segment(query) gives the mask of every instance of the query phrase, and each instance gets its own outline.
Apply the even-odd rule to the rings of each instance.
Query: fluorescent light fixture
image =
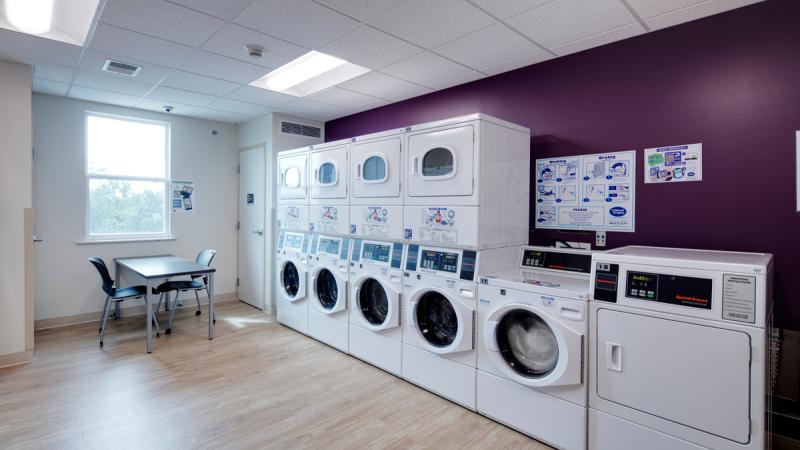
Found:
[[[80,46],[84,44],[96,14],[100,0],[0,0],[0,5],[5,6],[0,9],[0,28]]]
[[[256,87],[301,97],[306,96],[366,73],[369,69],[326,54],[315,51],[311,51],[298,58],[274,70],[249,84]]]
[[[45,33],[50,31],[52,25],[53,9],[54,0],[5,0],[6,12],[7,18],[9,23],[23,32],[36,35]]]

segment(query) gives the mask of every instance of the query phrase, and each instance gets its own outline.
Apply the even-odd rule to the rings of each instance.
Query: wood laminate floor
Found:
[[[133,317],[112,322],[106,333],[105,348],[98,348],[97,323],[37,331],[34,361],[28,365],[0,370],[0,448],[95,449],[289,449],[293,448],[334,449],[384,448],[403,449],[525,448],[542,450],[548,447],[274,322],[274,318],[242,303],[230,302],[218,306],[215,341],[207,341],[206,313],[197,318],[191,310],[179,312],[171,334],[154,340],[154,353],[146,355],[142,317]]]

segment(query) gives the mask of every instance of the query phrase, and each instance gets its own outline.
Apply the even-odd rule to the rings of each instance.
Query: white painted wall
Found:
[[[24,209],[32,207],[31,114],[31,96],[32,68],[26,65],[0,61],[0,356],[26,352],[25,278],[25,246],[31,237],[26,235],[24,227]]]
[[[34,190],[34,225],[37,236],[43,239],[35,248],[35,319],[41,320],[99,312],[104,301],[98,274],[86,259],[91,256],[99,256],[105,260],[113,274],[113,258],[167,253],[193,259],[202,248],[215,248],[218,252],[213,264],[217,269],[215,288],[217,295],[234,294],[237,271],[237,211],[238,177],[237,126],[39,94],[33,95]],[[195,214],[173,214],[172,219],[172,233],[177,240],[170,241],[77,245],[85,234],[84,120],[86,110],[171,122],[172,178],[194,180],[196,184]],[[141,305],[141,301],[126,301],[126,306]],[[211,130],[218,130],[214,137]]]

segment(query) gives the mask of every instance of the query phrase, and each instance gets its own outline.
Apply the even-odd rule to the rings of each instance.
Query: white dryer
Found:
[[[308,324],[310,336],[344,352],[348,352],[348,267],[350,244],[350,238],[313,234],[308,259],[309,301]]]
[[[550,445],[563,449],[584,450],[587,444],[587,370],[584,350],[588,333],[588,302],[590,290],[591,251],[528,246],[520,249],[515,258],[517,269],[494,273],[486,269],[480,279],[478,317],[477,408],[478,412]]]
[[[406,268],[404,272],[402,306],[404,312],[403,330],[402,377],[407,380],[472,410],[476,410],[476,372],[477,356],[475,348],[475,327],[478,287],[477,280],[479,265],[490,262],[512,266],[518,249],[509,247],[482,251],[423,246],[412,244],[407,246]]]
[[[631,246],[593,255],[593,295],[590,308],[589,448],[601,450],[636,450],[644,448],[659,450],[752,450],[769,448],[769,433],[766,407],[768,365],[767,329],[771,327],[772,283],[772,255],[764,254]]]
[[[309,189],[308,181],[309,155],[310,147],[296,149],[279,152],[277,156],[277,172],[276,176],[278,186],[276,228],[305,232],[308,231],[309,219]]]
[[[309,155],[310,164],[309,231],[315,233],[334,235],[349,235],[349,222],[348,169],[350,139],[346,139],[312,146]]]
[[[477,249],[523,245],[528,241],[530,138],[529,129],[482,114],[473,115],[408,127],[405,137],[406,182],[404,189],[404,239],[409,242],[438,246]]]
[[[356,137],[350,147],[350,234],[355,237],[382,240],[394,240],[398,241],[403,239],[403,197],[402,193],[403,163],[402,155],[403,129],[396,129],[364,136]]]
[[[350,267],[350,277],[351,283],[349,317],[349,350],[352,355],[395,375],[401,376],[402,347],[401,300],[403,274],[401,265],[404,247],[402,243],[381,241],[354,239]]]
[[[277,319],[281,323],[307,335],[308,333],[307,269],[307,253],[309,241],[307,233],[279,230],[276,249],[277,293]]]

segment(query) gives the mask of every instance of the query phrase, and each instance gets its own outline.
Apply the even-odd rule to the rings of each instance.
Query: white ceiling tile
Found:
[[[110,24],[170,41],[195,47],[199,45],[224,24],[223,20],[162,0],[108,0],[100,18],[101,22]]]
[[[308,49],[234,24],[228,24],[225,28],[205,44],[202,48],[211,52],[241,60],[250,63],[270,68],[277,68],[293,60],[309,51]],[[259,45],[265,48],[262,58],[254,58],[248,55],[245,46],[250,44]]]
[[[73,85],[70,89],[69,93],[69,97],[72,98],[95,102],[131,107],[141,99],[137,96],[133,96],[86,87]]]
[[[307,48],[315,48],[349,31],[357,26],[359,22],[326,7],[308,0],[256,0],[237,17],[234,22],[252,29],[280,38]]]
[[[544,47],[550,48],[627,25],[637,21],[620,0],[558,0],[509,19],[506,23]]]
[[[386,98],[393,102],[396,102],[434,92],[434,90],[429,88],[415,85],[410,85],[413,86],[406,89],[394,91],[394,92]]]
[[[379,72],[370,72],[359,77],[340,84],[339,86],[346,89],[379,98],[390,100],[401,98],[408,96],[416,96],[425,93],[432,92],[432,90],[406,81],[401,80]]]
[[[353,109],[353,112],[358,112],[365,111],[373,109],[390,104],[391,102],[387,100],[379,99],[374,99],[374,100],[357,108]]]
[[[325,90],[306,97],[307,99],[318,102],[347,109],[357,109],[378,99],[366,95],[336,87],[332,87]]]
[[[243,86],[243,87],[227,96],[227,98],[260,105],[268,107],[276,107],[287,103],[296,100],[297,97],[251,86]]]
[[[759,2],[763,0],[712,0],[657,16],[645,20],[646,24],[653,30],[657,30],[669,27],[727,11]]]
[[[230,123],[240,123],[251,119],[253,117],[228,112],[210,109],[200,109],[191,115],[193,117],[217,122]]]
[[[187,105],[204,107],[217,99],[217,97],[204,94],[181,90],[163,86],[159,86],[148,95],[148,98],[169,102],[174,102]]]
[[[362,25],[349,33],[321,47],[320,51],[371,69],[378,69],[423,51],[424,50],[366,25]]]
[[[170,42],[160,39],[126,30],[106,24],[100,23],[96,29],[89,47],[94,50],[137,60],[144,61],[168,67],[176,67],[190,55],[193,49],[187,46]]]
[[[142,99],[134,105],[135,108],[158,112],[167,113],[164,108],[167,106],[173,107],[169,114],[187,116],[193,113],[199,109],[197,106],[186,105],[173,102],[167,102],[155,99]]]
[[[434,51],[453,60],[478,70],[543,50],[501,23],[499,23],[454,40],[434,49]]]
[[[269,72],[267,68],[203,51],[197,51],[185,62],[180,67],[182,70],[243,84],[249,83],[259,78]]]
[[[136,76],[130,79],[142,82],[151,83],[159,83],[172,69],[155,64],[139,61],[134,59],[117,56],[90,50],[86,50],[80,64],[80,69],[103,74],[107,72],[101,71],[107,59],[143,67]]]
[[[311,101],[306,99],[299,99],[281,106],[279,110],[301,118],[311,119],[325,121],[351,114],[351,111],[333,106]]]
[[[266,114],[271,111],[271,109],[263,106],[229,99],[223,98],[224,99],[219,99],[209,105],[208,108],[228,112],[251,116],[260,116]]]
[[[59,65],[35,61],[26,61],[26,63],[34,66],[34,76],[37,78],[60,82],[63,83],[68,83],[72,80],[72,76],[75,69]]]
[[[495,22],[493,18],[464,0],[411,0],[411,1],[380,16],[370,21],[371,24],[382,30],[425,48],[430,49],[461,36],[487,26]]]
[[[672,0],[668,1],[660,0],[627,0],[628,5],[632,7],[639,16],[644,19],[680,9],[699,3],[707,2],[709,0]]]
[[[70,67],[77,67],[80,56],[81,47],[60,42],[0,28],[0,59],[21,62],[28,60],[35,60]]]
[[[252,0],[169,0],[173,3],[175,3],[227,20],[232,19],[242,11],[246,6],[250,4]]]
[[[65,96],[69,89],[69,84],[36,77],[33,80],[33,92],[59,96]]]
[[[80,70],[74,81],[75,85],[120,93],[138,97],[144,96],[153,86],[153,84],[139,82],[123,76],[109,73],[98,73]]]
[[[589,49],[632,37],[647,32],[639,22],[625,26],[603,33],[598,34],[562,45],[551,48],[551,51],[561,56]]]
[[[405,2],[407,0],[317,0],[318,3],[324,4],[342,13],[361,21],[367,21]]]
[[[217,96],[225,96],[242,86],[239,84],[178,70],[175,71],[160,84],[164,86],[176,88]]]
[[[465,74],[436,83],[430,87],[438,90],[444,89],[452,87],[481,79],[486,77],[486,75],[476,71],[472,71],[469,73]]]
[[[551,53],[544,51],[538,52],[508,61],[492,66],[480,69],[484,73],[491,75],[495,75],[542,62],[554,58]]]
[[[555,0],[468,0],[490,14],[502,20]]]
[[[385,68],[382,71],[392,76],[421,85],[429,87],[453,78],[466,75],[472,73],[473,71],[463,66],[429,52],[424,52]]]

